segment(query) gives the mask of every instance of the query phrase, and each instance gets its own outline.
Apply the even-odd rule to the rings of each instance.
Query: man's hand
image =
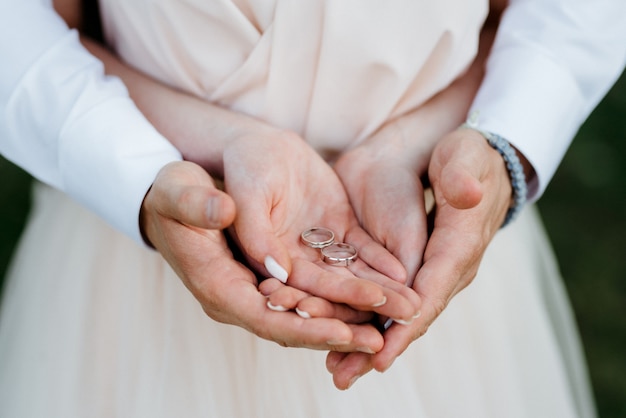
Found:
[[[434,228],[427,242],[422,265],[417,274],[412,287],[421,299],[421,316],[409,325],[394,324],[384,334],[385,344],[382,350],[374,355],[330,353],[327,359],[327,367],[333,374],[335,384],[341,388],[347,388],[358,378],[372,369],[383,371],[389,368],[395,359],[407,348],[410,343],[424,334],[432,323],[445,308],[452,297],[469,284],[475,276],[487,246],[501,225],[511,201],[511,187],[508,173],[502,158],[478,132],[468,129],[460,129],[443,138],[435,148],[429,168],[429,175],[435,198]]]
[[[258,291],[256,277],[250,270],[234,260],[221,229],[228,226],[235,218],[235,205],[229,196],[215,188],[212,180],[201,167],[189,162],[176,162],[163,168],[145,198],[141,213],[141,222],[147,239],[165,258],[199,302],[208,316],[218,321],[243,327],[261,337],[286,346],[342,351],[363,351],[374,352],[380,350],[383,342],[381,334],[369,325],[349,325],[337,319],[321,319],[306,320],[292,312],[276,312],[267,308],[265,296]]]

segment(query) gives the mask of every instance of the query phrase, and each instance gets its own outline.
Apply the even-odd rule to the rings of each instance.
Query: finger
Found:
[[[219,293],[214,294],[212,299],[202,304],[211,307],[207,312],[212,318],[220,322],[233,323],[251,331],[260,337],[288,347],[302,347],[323,350],[333,349],[338,350],[355,350],[355,336],[351,327],[336,319],[315,318],[308,321],[291,312],[279,312],[269,309],[266,303],[267,299],[260,293],[252,283],[241,280],[229,280],[220,289]],[[374,339],[378,338],[372,331],[369,336],[360,335],[361,339]],[[368,331],[359,329],[355,329],[358,335]]]
[[[350,266],[350,270],[359,278],[378,284],[382,287],[387,303],[373,309],[374,311],[383,316],[392,318],[402,323],[410,323],[415,316],[419,314],[422,302],[418,294],[411,288],[399,282],[393,281],[380,273],[371,269],[359,262],[355,262]],[[361,309],[368,309],[365,307],[352,305]]]
[[[464,161],[453,160],[447,162],[442,168],[440,176],[440,187],[447,202],[454,207],[458,209],[466,209],[474,207],[480,203],[483,193],[479,178],[469,169],[465,166]]]
[[[223,192],[215,189],[208,182],[207,185],[182,187],[175,189],[171,189],[163,203],[162,210],[162,215],[175,219],[182,223],[205,229],[223,229],[229,226],[233,221],[235,217],[235,205],[231,198]]]
[[[312,296],[307,293],[283,284],[275,278],[270,278],[263,281],[259,284],[259,292],[268,298],[268,308],[279,311],[283,311],[295,309],[296,313],[304,319],[313,318],[336,318],[343,322],[350,324],[357,324],[370,322],[375,316],[372,312],[356,310],[344,304],[333,303],[323,298]]]
[[[219,287],[220,291],[212,293],[208,298],[203,283],[196,283],[195,293],[209,316],[218,321],[238,325],[253,332],[260,337],[276,342],[283,346],[351,352],[358,351],[372,353],[382,350],[384,342],[382,335],[371,325],[348,324],[333,318],[317,318],[305,319],[293,312],[278,312],[267,307],[266,298],[258,291],[251,278],[228,280]],[[231,264],[230,275],[220,277],[231,277],[238,271]],[[238,265],[247,274],[251,273]],[[219,271],[213,267],[210,271]],[[214,262],[224,262],[218,259]],[[277,291],[289,288],[283,287]]]
[[[162,216],[174,219],[182,223],[205,229],[223,229],[230,225],[235,217],[235,205],[231,197],[216,188],[212,179],[201,167],[189,162],[178,162],[166,166],[158,175],[152,190],[156,210]]]
[[[325,364],[328,371],[332,374],[334,373],[337,367],[340,363],[348,354],[349,353],[338,352],[334,351],[330,351],[327,355]]]
[[[337,272],[331,272],[312,262],[301,259],[294,259],[293,266],[293,272],[289,280],[291,285],[311,294],[338,303],[344,303],[371,309],[384,305],[387,301],[384,290],[380,285],[369,281],[356,278],[347,270],[339,267],[332,268]]]
[[[371,363],[372,355],[358,352],[359,353],[350,353],[341,358],[333,368],[333,381],[336,387],[341,390],[347,390],[361,377],[373,369]],[[327,359],[327,368],[329,363]],[[336,356],[333,360],[337,360]]]
[[[392,366],[396,358],[400,356],[408,347],[414,341],[425,333],[429,326],[419,317],[409,325],[401,325],[396,323],[392,324],[390,328],[385,331],[385,344],[382,350],[376,353],[370,360],[372,368],[380,372],[384,372]]]
[[[381,351],[384,345],[384,337],[372,324],[347,324],[350,328],[353,334],[353,339],[352,346],[347,349],[344,347],[338,351],[361,353],[369,354],[370,355]],[[333,351],[332,347],[329,351]]]
[[[425,255],[425,261],[418,273],[413,287],[420,297],[422,302],[420,317],[415,319],[410,325],[402,326],[395,324],[385,332],[385,347],[371,360],[376,370],[383,371],[388,369],[399,355],[403,353],[411,342],[425,334],[428,328],[444,310],[454,295],[467,286],[475,275],[480,258],[482,245],[480,242],[481,236],[469,234],[466,220],[457,218],[451,223],[462,229],[457,230],[439,222],[430,238]],[[462,213],[458,209],[443,210],[442,217],[452,211]]]
[[[497,152],[485,140],[480,133],[470,129],[460,129],[445,137],[434,150],[429,170],[429,175],[434,189],[441,191],[441,198],[457,209],[467,209],[477,206],[483,198],[483,188],[481,184],[490,169],[488,161],[489,157],[496,157]]]
[[[371,325],[346,324],[334,318],[317,318],[305,319],[292,312],[277,312],[267,309],[265,314],[259,315],[262,321],[262,327],[258,335],[276,342],[284,346],[295,347],[302,347],[321,350],[329,350],[343,352],[360,352],[372,354],[381,350],[384,344],[383,336]]]
[[[267,306],[273,310],[280,311],[295,310],[300,301],[310,296],[309,294],[293,287],[283,285],[283,286],[270,294],[267,298]],[[302,317],[306,319],[307,317],[297,312]]]
[[[286,286],[277,279],[273,278],[269,278],[264,280],[259,283],[258,289],[260,293],[267,297],[268,296],[277,290]]]
[[[323,298],[310,296],[299,301],[296,308],[296,312],[303,318],[335,318],[349,324],[356,324],[370,322],[374,317],[374,313],[367,311],[363,311],[354,309],[344,304],[333,303]]]
[[[419,298],[414,291],[400,283],[389,279],[365,265],[362,261],[357,260],[351,267],[361,264],[361,268],[356,268],[357,272],[362,271],[364,277],[356,277],[348,270],[343,267],[337,267],[321,266],[302,259],[294,259],[293,273],[289,280],[290,285],[316,296],[326,299],[331,302],[346,304],[358,310],[375,312],[383,316],[392,318],[403,323],[409,323],[419,310]],[[385,284],[378,284],[377,281]]]
[[[291,259],[287,249],[276,234],[271,218],[272,203],[271,196],[266,196],[261,189],[255,190],[242,185],[239,190],[232,192],[237,204],[238,213],[234,224],[239,243],[243,251],[260,266],[264,266],[268,275],[285,283],[291,272]]]
[[[373,240],[371,236],[361,228],[353,228],[345,234],[344,240],[358,248],[359,253],[359,257],[371,267],[390,278],[404,284],[407,282],[407,271],[401,262],[381,244]]]
[[[423,304],[422,309],[424,316],[423,320],[427,323],[431,323],[445,308],[454,295],[467,286],[475,276],[489,238],[484,236],[480,227],[476,228],[473,220],[468,220],[465,215],[471,217],[471,214],[460,214],[454,223],[457,228],[451,228],[446,225],[436,226],[427,247],[424,264],[418,273],[414,286],[415,291],[421,296]],[[440,216],[445,216],[445,210]],[[453,208],[451,211],[459,212]]]
[[[157,230],[156,237],[163,238],[157,241],[157,246],[208,315],[217,321],[240,326],[253,332],[257,335],[283,345],[328,350],[340,350],[355,351],[364,347],[372,351],[381,349],[383,342],[381,334],[370,325],[348,325],[336,319],[316,318],[305,320],[294,313],[286,312],[274,312],[266,307],[266,298],[258,290],[254,274],[233,259],[222,232],[191,227],[164,217],[155,217],[162,221],[150,228]],[[162,180],[173,179],[170,174]]]
[[[421,262],[427,236],[427,229],[423,188],[420,180],[413,170],[407,170],[397,165],[384,164],[373,168],[370,176],[372,180],[366,182],[366,188],[361,199],[354,199],[361,202],[358,211],[361,222],[365,230],[388,249],[402,264],[406,269],[407,285],[411,284]]]

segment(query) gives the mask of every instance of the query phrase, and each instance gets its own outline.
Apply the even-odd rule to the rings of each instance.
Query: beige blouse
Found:
[[[158,79],[213,102],[263,119],[272,124],[297,131],[322,153],[344,149],[368,136],[384,122],[420,105],[455,79],[469,64],[476,53],[480,28],[488,11],[488,1],[481,0],[209,0],[102,0],[101,5],[106,39],[128,63]]]

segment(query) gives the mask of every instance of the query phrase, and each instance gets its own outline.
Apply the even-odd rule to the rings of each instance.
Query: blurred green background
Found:
[[[626,171],[626,76],[623,76],[583,126],[539,205],[554,246],[579,324],[587,356],[600,417],[626,417]],[[3,275],[24,223],[29,203],[30,177],[0,156],[0,279]]]

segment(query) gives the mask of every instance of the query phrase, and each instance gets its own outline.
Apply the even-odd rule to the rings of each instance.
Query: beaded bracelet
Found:
[[[511,182],[513,195],[513,202],[508,210],[504,221],[501,227],[505,226],[516,218],[521,211],[527,199],[527,185],[523,167],[514,148],[509,143],[506,139],[496,134],[477,129],[475,120],[478,115],[474,114],[460,127],[474,130],[481,134],[488,142],[503,158],[507,168]]]

